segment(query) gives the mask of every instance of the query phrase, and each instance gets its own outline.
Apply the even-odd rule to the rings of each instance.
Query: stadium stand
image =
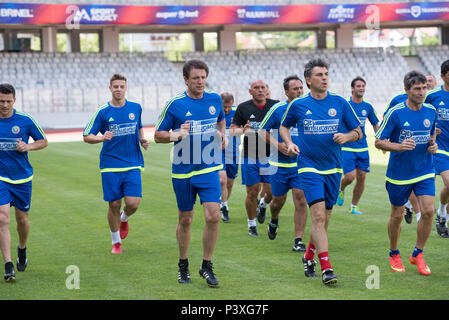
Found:
[[[0,58],[3,62],[0,66],[0,81],[13,83],[19,90],[19,102],[25,112],[88,112],[93,110],[108,97],[107,87],[109,77],[114,73],[124,73],[129,79],[129,97],[142,102],[144,109],[159,110],[170,96],[184,90],[184,85],[181,75],[181,63],[170,62],[162,53],[49,53],[36,52],[15,53],[2,52]],[[368,82],[366,99],[374,103],[384,103],[402,89],[402,77],[408,70],[407,63],[396,48],[354,48],[352,49],[329,49],[298,51],[294,50],[268,50],[191,52],[182,54],[184,59],[202,59],[211,67],[207,88],[219,92],[229,91],[235,94],[236,104],[247,99],[249,84],[256,79],[261,79],[267,82],[271,90],[273,98],[283,99],[282,79],[295,72],[302,78],[303,66],[310,58],[321,57],[330,62],[331,90],[346,97],[350,95],[349,83],[356,76],[363,76]],[[442,61],[442,59],[425,59],[433,67]],[[441,53],[442,58],[445,50],[442,46]]]
[[[168,98],[185,89],[181,74],[181,63],[171,62],[161,52],[137,53],[54,53],[36,52],[12,53],[0,52],[0,58],[4,63],[0,64],[0,81],[13,83],[18,89],[18,105],[23,107],[23,111],[35,113],[56,112],[91,112],[108,97],[108,79],[114,73],[123,73],[129,78],[129,99],[141,101],[145,110],[160,110]],[[403,75],[411,69],[396,47],[385,48],[323,49],[299,51],[295,50],[268,50],[189,52],[183,53],[183,59],[203,59],[210,67],[208,89],[220,92],[228,91],[234,93],[237,103],[247,100],[249,84],[256,79],[261,79],[267,82],[271,90],[273,98],[283,99],[282,79],[289,74],[296,73],[302,78],[303,66],[310,58],[321,57],[330,62],[331,90],[345,97],[350,95],[349,83],[356,76],[363,76],[367,81],[366,100],[376,104],[384,104],[393,96],[402,90]],[[449,55],[449,47],[444,45],[431,47],[416,47],[418,56],[429,73],[434,74],[439,79],[440,65]]]
[[[421,61],[426,68],[429,73],[434,75],[438,82],[441,71],[441,62],[447,60],[449,56],[449,45],[444,45],[442,46],[427,47],[425,46],[421,47],[417,47],[416,50],[418,54]]]
[[[272,96],[279,99],[284,99],[284,93],[281,85],[283,77],[296,72],[302,79],[303,65],[312,58],[321,57],[330,62],[331,90],[346,97],[350,95],[350,88],[349,84],[354,77],[361,76],[365,78],[368,84],[366,96],[367,101],[382,103],[389,100],[391,96],[402,90],[402,81],[404,74],[408,71],[408,65],[397,49],[392,47],[385,50],[378,48],[331,49],[298,51],[267,51],[263,50],[227,52],[193,52],[184,54],[185,59],[199,58],[209,64],[211,71],[209,78],[209,86],[221,92],[226,91],[234,92],[238,100],[248,96],[249,83],[255,79],[261,79],[267,82],[272,92]],[[395,70],[394,74],[390,70]]]

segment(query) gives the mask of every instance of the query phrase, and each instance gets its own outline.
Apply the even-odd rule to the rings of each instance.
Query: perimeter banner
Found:
[[[379,22],[394,21],[435,20],[449,20],[449,2],[413,2],[407,3],[351,4],[325,5],[297,5],[275,6],[147,6],[125,5],[89,5],[55,4],[0,3],[0,24],[72,24],[93,25],[97,24],[106,25],[162,25],[217,24],[221,25],[230,24],[270,24],[343,23],[365,22],[370,19],[374,19]]]

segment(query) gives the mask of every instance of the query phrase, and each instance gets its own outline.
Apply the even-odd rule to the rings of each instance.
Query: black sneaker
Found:
[[[410,209],[406,207],[405,206],[404,215],[404,220],[405,220],[407,224],[411,224],[412,223],[413,215],[413,211]]]
[[[7,282],[15,280],[15,276],[14,267],[13,263],[10,261],[5,264],[5,273],[4,278]]]
[[[218,287],[218,280],[215,275],[213,271],[213,266],[212,262],[208,261],[205,267],[200,268],[199,273],[202,278],[205,278],[207,283],[209,287]]]
[[[306,250],[305,244],[301,241],[297,240],[295,240],[292,250],[292,251],[299,252],[305,252]]]
[[[444,238],[448,238],[449,236],[449,232],[447,227],[446,226],[446,219],[441,219],[437,214],[436,219],[436,226],[437,232],[440,236]]]
[[[302,258],[302,260],[304,267],[305,276],[311,278],[316,277],[315,269],[315,265],[318,263],[314,260],[306,260],[304,255]]]
[[[337,277],[334,273],[332,269],[325,269],[322,273],[322,280],[325,285],[331,285],[337,283]]]
[[[274,240],[276,237],[278,228],[278,224],[275,224],[271,222],[268,225],[268,236],[270,240]]]
[[[184,284],[191,283],[191,281],[188,266],[188,262],[184,263],[180,262],[178,262],[178,268],[179,266],[178,273],[178,283]]]
[[[262,224],[264,223],[266,216],[266,208],[262,207],[259,202],[258,206],[256,210],[256,216],[259,223]]]
[[[220,208],[222,221],[225,222],[229,222],[229,213],[228,209],[224,206]]]
[[[253,226],[249,227],[249,235],[252,236],[257,236],[259,235],[257,230],[257,226]]]
[[[16,266],[18,271],[21,272],[25,271],[26,267],[27,267],[27,263],[26,248],[22,249],[21,250],[18,246],[17,250],[18,254],[17,262]]]

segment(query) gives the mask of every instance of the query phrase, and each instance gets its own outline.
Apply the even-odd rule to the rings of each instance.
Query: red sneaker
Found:
[[[411,264],[416,264],[417,267],[420,274],[425,275],[429,275],[431,274],[431,270],[430,269],[424,261],[422,253],[419,253],[416,257],[412,257],[412,255],[410,256],[410,260],[409,258]]]
[[[122,252],[122,247],[120,242],[116,243],[112,246],[112,250],[111,253],[116,254],[121,254]]]
[[[405,272],[405,268],[403,264],[402,263],[400,254],[396,254],[391,257],[389,257],[391,267],[393,271],[398,272]]]
[[[125,239],[127,237],[129,230],[129,223],[127,222],[120,222],[120,237],[121,239]]]

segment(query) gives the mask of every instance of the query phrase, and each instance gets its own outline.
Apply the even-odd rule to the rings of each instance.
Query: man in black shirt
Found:
[[[246,186],[247,194],[245,205],[248,217],[249,236],[258,236],[256,219],[256,214],[259,222],[263,223],[265,219],[265,211],[272,198],[270,182],[270,167],[268,162],[268,158],[270,154],[270,146],[265,143],[264,139],[259,139],[257,133],[259,125],[271,107],[279,101],[266,98],[267,90],[267,85],[261,80],[252,82],[249,92],[253,98],[238,105],[236,112],[229,130],[230,136],[238,136],[244,134],[243,145],[243,161],[241,162],[242,184]],[[262,187],[262,197],[258,203],[258,197],[261,185]]]

